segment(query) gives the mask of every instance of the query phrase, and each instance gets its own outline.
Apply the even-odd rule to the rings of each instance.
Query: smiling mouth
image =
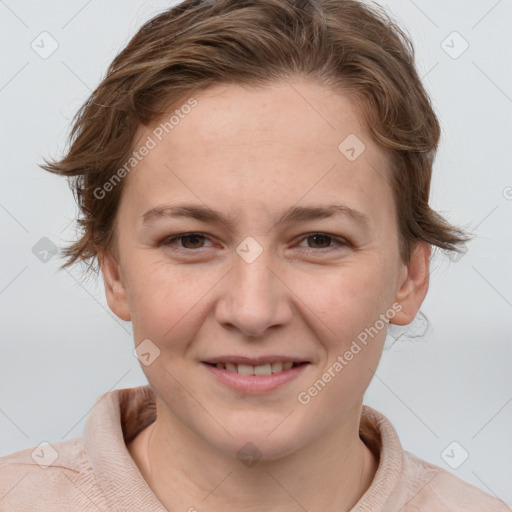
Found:
[[[303,365],[310,364],[307,362],[297,362],[287,361],[285,362],[277,362],[262,364],[256,366],[245,364],[239,364],[226,362],[226,363],[221,362],[213,363],[206,362],[204,363],[216,368],[243,375],[250,375],[263,376],[280,373]]]

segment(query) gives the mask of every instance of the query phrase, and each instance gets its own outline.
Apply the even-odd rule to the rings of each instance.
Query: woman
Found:
[[[506,505],[445,471],[402,450],[395,430],[384,415],[362,404],[363,396],[378,365],[389,323],[406,326],[414,318],[427,294],[431,246],[454,251],[469,237],[443,219],[428,206],[432,164],[439,138],[439,124],[415,70],[411,42],[385,14],[356,1],[185,1],[145,24],[116,59],[75,120],[68,154],[61,160],[43,165],[46,170],[71,178],[81,210],[82,237],[65,250],[67,267],[81,260],[101,269],[108,305],[118,317],[133,324],[135,349],[150,386],[112,391],[98,398],[82,437],[2,457],[2,479],[9,492],[2,501],[2,510],[182,510],[491,511],[507,510]]]

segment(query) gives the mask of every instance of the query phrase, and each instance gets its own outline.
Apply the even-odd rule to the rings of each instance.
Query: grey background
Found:
[[[472,228],[477,235],[460,261],[439,253],[433,263],[430,292],[422,308],[431,325],[423,338],[403,338],[386,351],[364,401],[385,414],[394,424],[405,449],[512,504],[511,469],[512,387],[511,383],[512,283],[511,261],[512,171],[510,151],[512,127],[512,0],[429,2],[425,0],[379,1],[409,31],[415,45],[418,66],[442,124],[443,137],[434,172],[432,204],[452,222]],[[57,271],[60,260],[49,253],[45,264],[32,251],[44,236],[58,246],[74,237],[75,204],[65,181],[38,168],[43,156],[58,156],[65,146],[72,116],[103,76],[109,63],[145,20],[171,4],[165,1],[86,1],[48,2],[1,0],[0,9],[1,64],[0,68],[1,152],[0,224],[1,228],[0,305],[1,325],[0,456],[47,441],[51,443],[81,435],[88,414],[99,395],[112,389],[146,384],[145,378],[133,353],[131,326],[113,315],[106,304],[102,282],[82,282],[78,271]],[[52,39],[39,35],[46,30],[59,45],[53,54],[44,59],[30,46],[38,44],[40,52],[51,49]],[[420,316],[405,333],[421,332],[425,326]],[[470,455],[456,470],[446,462],[459,461],[465,449]]]

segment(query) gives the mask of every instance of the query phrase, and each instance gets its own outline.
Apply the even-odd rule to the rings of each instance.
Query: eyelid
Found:
[[[173,246],[175,242],[180,240],[180,239],[195,235],[201,237],[205,240],[210,240],[210,236],[202,232],[184,232],[186,233],[181,233],[164,237],[158,245],[169,246]],[[189,249],[184,248],[176,246],[176,250],[183,250],[189,252],[197,252],[198,249]],[[202,246],[200,249],[204,249]]]
[[[331,234],[327,232],[312,232],[301,236],[300,241],[303,241],[310,237],[318,235],[323,236],[330,238],[333,243],[339,246],[347,246],[351,245],[349,241],[342,237]],[[315,251],[321,251],[325,252],[330,249],[334,249],[336,245],[332,245],[326,248],[316,249],[308,247],[307,249]]]
[[[317,249],[309,247],[305,247],[308,251],[319,252],[328,252],[337,248],[352,246],[351,242],[345,238],[331,234],[327,232],[320,232],[311,232],[300,235],[298,242],[306,241],[309,238],[317,235],[329,237],[333,244],[325,248],[319,248]],[[185,232],[165,237],[159,244],[163,246],[174,247],[175,250],[191,253],[196,252],[206,247],[201,247],[197,249],[188,249],[174,245],[175,242],[185,237],[194,235],[202,237],[204,240],[208,240],[211,242],[210,236],[202,232]]]

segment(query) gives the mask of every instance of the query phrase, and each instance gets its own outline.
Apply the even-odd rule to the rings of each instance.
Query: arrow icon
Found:
[[[262,454],[259,450],[254,444],[249,442],[243,447],[238,451],[237,455],[240,461],[249,468],[254,466],[262,456]]]
[[[354,161],[365,151],[366,147],[362,140],[354,134],[349,134],[338,146],[338,150],[350,161]]]
[[[133,354],[143,365],[148,366],[154,362],[160,355],[160,350],[156,344],[149,339],[145,339],[134,349]]]
[[[52,445],[46,442],[43,442],[33,449],[31,453],[31,457],[40,467],[45,469],[52,465],[58,457],[58,452],[54,449]]]
[[[469,454],[462,445],[456,441],[452,441],[441,453],[441,458],[453,469],[457,469],[466,461],[469,456]]]
[[[254,238],[249,236],[242,240],[238,246],[237,245],[236,251],[247,263],[251,263],[257,259],[263,251],[263,249],[260,245]]]
[[[58,253],[58,249],[56,245],[52,241],[46,237],[42,237],[32,248],[32,252],[41,262],[46,263],[51,260],[54,255]]]

